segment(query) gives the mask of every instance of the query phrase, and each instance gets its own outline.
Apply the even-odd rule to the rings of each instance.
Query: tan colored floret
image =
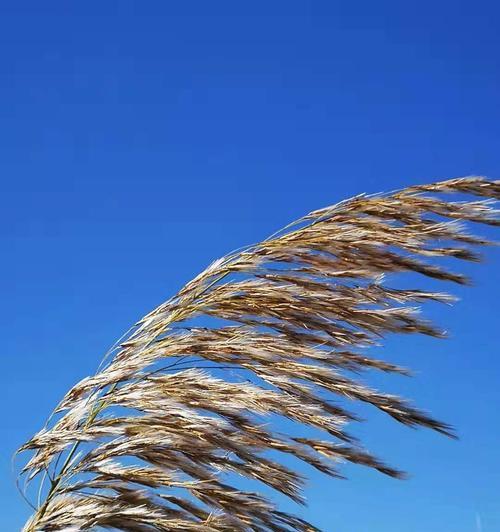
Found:
[[[259,494],[237,489],[237,477],[247,477],[301,502],[305,477],[281,463],[284,455],[292,456],[331,476],[340,476],[339,463],[346,461],[366,466],[396,478],[403,475],[364,450],[346,431],[346,425],[358,420],[345,403],[359,401],[372,405],[407,426],[423,426],[453,436],[451,429],[401,398],[367,387],[358,376],[366,368],[408,375],[408,369],[369,356],[366,351],[389,333],[419,333],[440,337],[444,332],[420,316],[416,304],[431,300],[448,303],[454,299],[446,294],[416,289],[391,288],[383,283],[385,275],[400,272],[416,272],[435,279],[467,284],[467,278],[438,264],[439,256],[478,261],[478,255],[470,247],[489,243],[466,232],[465,221],[499,225],[493,199],[500,199],[500,183],[469,177],[409,188],[384,195],[362,196],[313,212],[268,239],[216,261],[177,294],[144,317],[113,352],[96,375],[84,379],[66,394],[47,425],[20,449],[32,453],[23,471],[28,484],[40,480],[42,498],[24,532],[96,530],[100,527],[129,531],[312,531],[318,529],[299,518],[280,511],[270,500]],[[479,201],[446,201],[439,193],[467,194],[482,197]],[[307,426],[309,437],[300,437]]]

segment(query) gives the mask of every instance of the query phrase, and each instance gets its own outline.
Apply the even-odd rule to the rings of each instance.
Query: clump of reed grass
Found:
[[[288,454],[333,477],[340,476],[338,464],[346,461],[370,467],[397,479],[403,474],[367,452],[346,430],[346,425],[358,419],[334,397],[368,403],[407,426],[422,426],[452,436],[451,428],[396,396],[370,388],[351,375],[367,369],[406,374],[407,369],[366,355],[366,349],[390,333],[419,333],[439,337],[444,333],[420,316],[414,304],[433,300],[447,303],[453,300],[449,295],[425,290],[392,288],[383,282],[386,275],[412,271],[439,280],[465,284],[468,279],[437,264],[436,258],[479,259],[472,247],[489,243],[467,232],[464,221],[500,225],[492,200],[500,198],[500,183],[469,177],[408,188],[384,195],[361,195],[307,215],[266,240],[217,260],[175,295],[139,321],[103,362],[98,373],[77,383],[60,402],[46,426],[19,450],[32,452],[22,472],[27,486],[39,480],[39,501],[24,531],[96,530],[103,528],[131,531],[312,531],[318,529],[296,516],[281,511],[265,496],[237,488],[239,476],[258,481],[301,503],[304,478],[279,460]],[[478,201],[444,200],[442,192],[480,196]],[[316,429],[323,437],[299,437],[301,427]],[[276,419],[287,418],[289,433],[277,429]]]

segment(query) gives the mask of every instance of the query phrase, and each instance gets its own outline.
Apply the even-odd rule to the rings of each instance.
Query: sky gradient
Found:
[[[214,259],[245,244],[258,241],[304,213],[362,192],[376,192],[427,181],[470,174],[500,178],[500,56],[499,9],[497,2],[299,1],[71,2],[0,2],[0,173],[2,177],[0,240],[2,255],[0,270],[4,409],[0,455],[0,531],[18,531],[30,512],[14,488],[10,459],[15,449],[43,425],[48,414],[70,386],[95,370],[104,352],[133,322],[167,298]],[[429,314],[452,333],[447,342],[418,337],[390,338],[383,352],[388,359],[415,368],[416,379],[373,377],[371,382],[414,399],[418,405],[456,426],[461,439],[458,443],[431,433],[403,428],[368,409],[361,413],[370,421],[355,431],[373,451],[411,473],[410,481],[399,482],[361,468],[345,467],[350,481],[335,481],[309,470],[308,508],[285,505],[329,532],[494,532],[500,530],[499,405],[499,250],[489,249],[484,264],[461,266],[476,279],[475,289],[448,287],[462,299],[455,307],[430,307]]]

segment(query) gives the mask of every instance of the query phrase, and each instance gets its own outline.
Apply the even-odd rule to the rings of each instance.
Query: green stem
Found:
[[[81,443],[80,441],[75,441],[58,474],[51,482],[51,486],[44,503],[38,510],[36,513],[36,518],[32,526],[44,515],[48,505],[56,493],[70,465],[71,461],[75,455]],[[98,415],[108,404],[103,398],[99,402],[90,414],[85,424],[85,428],[87,428],[91,425]],[[114,383],[109,390],[108,393],[112,392],[116,387],[118,383]],[[32,528],[33,532],[36,529]]]

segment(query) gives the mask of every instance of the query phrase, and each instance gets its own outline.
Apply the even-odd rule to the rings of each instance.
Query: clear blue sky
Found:
[[[363,191],[373,192],[434,179],[474,173],[500,178],[500,9],[494,1],[259,1],[126,1],[43,1],[0,2],[0,106],[1,244],[0,279],[3,364],[0,511],[0,531],[18,531],[28,512],[11,483],[10,457],[16,447],[41,426],[50,410],[73,383],[94,371],[104,351],[131,323],[166,298],[220,254],[264,237],[303,213]],[[386,356],[414,367],[419,378],[383,381],[387,389],[403,393],[457,427],[462,441],[454,442],[428,432],[404,429],[367,410],[370,423],[358,431],[372,449],[413,474],[410,481],[398,482],[359,468],[346,468],[350,481],[334,481],[313,473],[305,517],[332,532],[494,532],[500,530],[499,406],[498,313],[500,252],[491,249],[483,266],[465,265],[476,278],[476,289],[453,289],[464,299],[454,308],[432,309],[431,314],[454,334],[447,342],[421,338],[392,339],[387,343]]]

